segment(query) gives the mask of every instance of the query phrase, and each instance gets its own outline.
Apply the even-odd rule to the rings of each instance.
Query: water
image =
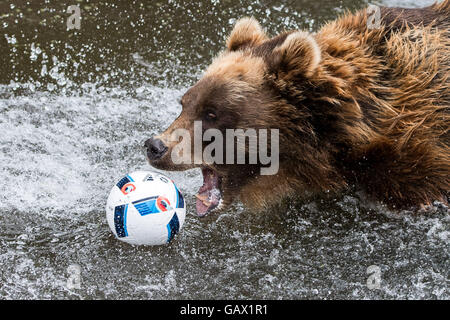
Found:
[[[181,112],[178,100],[224,45],[224,40],[236,18],[246,15],[254,15],[271,34],[290,28],[316,29],[325,21],[333,18],[348,8],[353,10],[367,5],[366,1],[206,1],[196,4],[189,1],[75,1],[82,9],[81,29],[66,31],[66,6],[56,1],[0,1],[0,94],[1,162],[0,177],[3,185],[0,197],[0,299],[172,299],[251,298],[290,299],[310,298],[389,299],[449,299],[449,251],[450,219],[447,208],[437,204],[426,214],[394,214],[349,194],[333,201],[317,199],[304,203],[287,203],[276,210],[257,215],[246,210],[238,203],[222,215],[200,220],[195,215],[194,195],[202,182],[199,169],[169,174],[186,196],[188,211],[184,228],[172,244],[161,247],[134,247],[117,241],[108,229],[103,208],[110,188],[126,172],[152,169],[146,162],[142,145],[144,140],[165,128]],[[380,289],[370,289],[366,283],[373,274],[366,274],[370,265],[380,268]],[[388,5],[424,6],[434,1],[385,1]],[[66,284],[74,275],[74,265],[80,272],[80,289]]]

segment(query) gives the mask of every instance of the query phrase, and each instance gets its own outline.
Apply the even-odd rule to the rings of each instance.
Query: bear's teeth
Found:
[[[205,195],[196,194],[195,196],[200,200],[202,201],[206,201],[208,197]]]
[[[211,203],[209,200],[207,195],[202,195],[196,194],[195,196],[201,201],[202,201],[203,204],[208,207],[212,204]]]

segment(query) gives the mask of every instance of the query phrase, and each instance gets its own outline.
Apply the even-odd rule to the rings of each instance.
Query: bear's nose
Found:
[[[160,158],[165,154],[168,149],[168,148],[163,142],[163,141],[157,138],[156,139],[152,137],[152,138],[149,139],[145,141],[144,145],[147,149],[147,155],[150,161],[151,160],[156,160]]]

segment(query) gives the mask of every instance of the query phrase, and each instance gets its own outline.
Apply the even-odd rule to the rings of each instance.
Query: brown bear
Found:
[[[397,209],[417,208],[437,200],[446,203],[450,188],[450,89],[450,0],[446,0],[423,9],[380,8],[380,25],[369,28],[372,17],[367,10],[347,14],[325,25],[315,34],[298,30],[284,32],[271,39],[254,18],[243,18],[237,22],[228,39],[224,51],[217,56],[199,81],[185,93],[181,100],[182,112],[165,132],[146,141],[147,155],[153,167],[168,170],[184,170],[200,166],[204,183],[197,196],[197,211],[200,216],[223,209],[239,197],[245,205],[258,209],[276,203],[286,196],[306,196],[341,192],[352,186],[360,186],[369,197]],[[226,129],[273,128],[279,129],[279,169],[275,175],[261,175],[258,170],[264,164],[182,163],[173,160],[178,156],[172,150],[181,140],[171,135],[176,129],[183,128],[194,134],[194,121],[201,121],[203,131],[213,128],[225,133]]]

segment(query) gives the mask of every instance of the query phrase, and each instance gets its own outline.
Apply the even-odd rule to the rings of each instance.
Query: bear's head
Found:
[[[310,93],[321,87],[315,76],[320,68],[321,50],[313,35],[303,31],[285,32],[270,39],[254,18],[243,18],[237,22],[227,41],[225,50],[217,56],[199,81],[182,96],[182,112],[165,132],[146,141],[147,153],[151,165],[162,170],[184,170],[196,167],[201,167],[204,182],[198,193],[196,206],[199,216],[223,209],[238,197],[246,204],[254,208],[260,208],[293,193],[305,193],[319,189],[332,189],[337,182],[330,164],[327,146],[321,145],[315,131],[314,118],[308,105]]]

